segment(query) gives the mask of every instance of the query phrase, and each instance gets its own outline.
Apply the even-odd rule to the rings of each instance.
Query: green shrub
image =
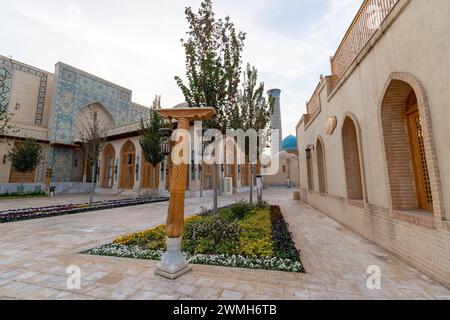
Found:
[[[221,249],[225,250],[225,248],[232,247],[235,242],[239,241],[241,230],[239,224],[235,222],[231,222],[224,219],[219,215],[214,215],[212,216],[202,217],[202,219],[195,222],[186,224],[184,235],[184,249],[190,252],[199,253],[210,253]]]
[[[238,219],[242,219],[246,216],[245,215],[253,211],[254,210],[254,206],[248,202],[244,200],[243,200],[236,203],[230,207],[231,211],[237,220]]]
[[[270,204],[265,201],[259,201],[254,205],[254,209],[257,210],[270,210]]]
[[[236,250],[236,254],[253,257],[269,257],[273,256],[272,228],[271,224],[270,213],[266,210],[259,210],[254,213],[254,215],[247,216],[247,218],[239,222],[242,229],[239,245]]]
[[[129,245],[137,245],[152,250],[166,250],[166,227],[163,225],[153,229],[138,233],[136,233],[123,237],[118,238],[114,242],[114,244]]]

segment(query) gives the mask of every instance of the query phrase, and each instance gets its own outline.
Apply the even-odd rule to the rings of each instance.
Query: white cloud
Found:
[[[0,0],[4,18],[0,22],[0,29],[10,31],[2,34],[4,49],[0,54],[11,55],[23,61],[51,71],[56,61],[63,61],[133,90],[133,100],[149,106],[155,94],[163,94],[163,105],[172,106],[183,100],[174,80],[174,75],[184,75],[184,53],[179,41],[185,35],[184,6],[198,6],[199,0],[144,1],[104,0],[95,1],[81,0],[42,0],[37,3],[31,0],[6,1]],[[296,35],[270,29],[264,22],[264,17],[269,14],[273,5],[280,6],[285,2],[289,5],[290,1],[246,0],[216,0],[215,5],[218,16],[230,15],[237,26],[248,34],[244,56],[245,62],[252,62],[260,71],[260,79],[266,82],[267,90],[274,86],[283,90],[282,103],[284,134],[293,133],[295,125],[305,110],[305,101],[309,99],[321,73],[329,74],[329,56],[333,54],[358,8],[363,0],[329,0],[327,12],[318,12],[315,22],[306,26]],[[308,0],[296,6],[308,6]]]

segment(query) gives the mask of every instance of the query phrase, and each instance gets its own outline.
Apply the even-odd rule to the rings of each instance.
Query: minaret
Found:
[[[281,90],[279,89],[272,89],[268,91],[269,98],[270,97],[271,97],[275,98],[274,109],[271,122],[273,130],[274,129],[278,129],[279,131],[279,151],[281,151],[282,147],[282,142],[283,136],[282,131],[281,110]]]

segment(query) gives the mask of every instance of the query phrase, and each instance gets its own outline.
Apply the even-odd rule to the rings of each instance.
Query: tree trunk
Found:
[[[94,169],[92,175],[92,188],[91,188],[89,204],[91,206],[93,202],[94,194],[96,186],[97,171],[97,167],[98,165],[96,160],[94,167]]]
[[[253,166],[254,165],[250,164],[250,204],[253,204]]]
[[[217,178],[216,174],[217,172],[216,161],[214,161],[212,169],[213,177],[213,210],[214,214],[217,214],[218,205],[218,201],[217,182]]]
[[[204,167],[205,169],[204,161],[204,157],[202,152],[202,158],[201,165],[198,167],[201,168],[200,173],[200,198],[203,198],[204,179]]]
[[[24,193],[24,182],[25,174],[23,171],[21,174],[21,181],[19,193],[21,195],[25,194]]]
[[[153,197],[156,197],[156,180],[157,170],[157,166],[154,166],[153,169],[153,178],[152,176],[153,180]]]

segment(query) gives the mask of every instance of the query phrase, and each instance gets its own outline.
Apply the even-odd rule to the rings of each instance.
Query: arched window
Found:
[[[408,83],[400,80],[392,80],[388,87],[384,97],[381,112],[381,117],[388,171],[392,203],[393,209],[402,210],[410,210],[421,209],[431,211],[433,210],[433,199],[425,147],[426,142],[424,138],[423,125],[420,116],[419,108],[416,93]]]
[[[322,195],[327,193],[326,178],[325,163],[325,158],[324,147],[322,142],[319,138],[317,141],[316,147],[318,175],[319,187],[319,191]]]
[[[357,128],[353,120],[347,116],[344,121],[342,132],[343,151],[344,155],[345,169],[347,188],[348,199],[355,200],[363,200],[363,184],[361,170],[360,153],[358,139]]]

